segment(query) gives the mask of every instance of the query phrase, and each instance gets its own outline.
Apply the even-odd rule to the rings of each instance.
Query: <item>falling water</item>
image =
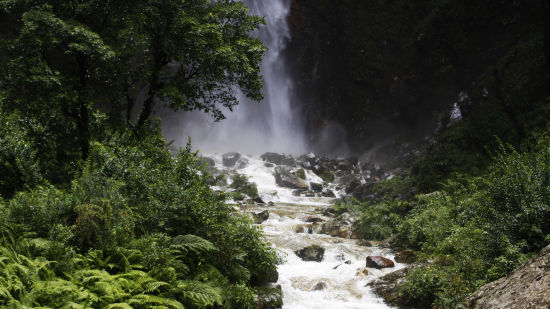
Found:
[[[199,149],[204,153],[235,151],[247,153],[259,153],[267,151],[272,151],[296,154],[304,153],[306,149],[299,116],[299,111],[291,97],[293,83],[287,68],[283,53],[290,39],[290,29],[288,21],[290,8],[290,0],[243,0],[249,8],[251,14],[265,16],[266,24],[254,33],[269,49],[263,60],[261,67],[264,83],[263,93],[265,99],[261,102],[253,102],[241,94],[239,98],[240,103],[233,112],[226,111],[227,119],[216,123],[200,112],[196,112],[175,116],[183,118],[177,119],[167,119],[164,115],[165,133],[168,139],[174,139],[178,145],[184,145],[190,135],[194,147]]]

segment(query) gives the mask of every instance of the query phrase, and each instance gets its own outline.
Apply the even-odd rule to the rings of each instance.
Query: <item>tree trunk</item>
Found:
[[[81,150],[83,160],[87,159],[89,153],[90,143],[89,120],[89,110],[87,104],[86,85],[87,81],[86,79],[87,63],[85,55],[78,55],[77,60],[79,67],[79,72],[80,86],[78,97],[79,109],[77,121],[77,127],[79,135],[79,142]]]
[[[544,27],[544,49],[546,61],[546,66],[547,70],[550,70],[550,0],[541,0],[542,2],[543,13]]]
[[[165,58],[161,53],[157,52],[155,54],[153,67],[150,84],[146,98],[145,98],[143,107],[140,113],[136,127],[138,130],[142,128],[146,121],[151,115],[154,104],[154,102],[157,92],[162,88],[162,84],[160,80],[160,76],[162,69],[166,63]],[[154,48],[157,50],[160,48]],[[160,45],[159,43],[155,45]]]

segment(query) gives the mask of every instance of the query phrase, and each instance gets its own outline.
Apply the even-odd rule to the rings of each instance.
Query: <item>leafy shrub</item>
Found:
[[[247,177],[248,176],[236,174],[232,178],[232,182],[230,186],[232,188],[236,190],[236,192],[240,193],[245,194],[251,198],[255,198],[259,197],[257,187],[258,186],[254,183],[249,181]]]

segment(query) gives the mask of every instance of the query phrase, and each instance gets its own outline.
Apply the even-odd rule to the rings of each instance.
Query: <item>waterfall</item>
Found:
[[[177,146],[184,145],[187,141],[187,136],[191,137],[193,147],[205,153],[236,151],[244,153],[258,154],[268,151],[300,154],[306,151],[305,140],[297,106],[291,97],[293,82],[285,61],[284,52],[291,36],[289,24],[290,0],[242,0],[250,9],[250,14],[264,16],[267,23],[254,33],[269,49],[264,58],[261,67],[264,83],[263,91],[264,99],[260,102],[254,102],[239,94],[239,104],[233,112],[225,111],[227,119],[217,122],[200,112],[192,112],[175,116],[163,115],[166,124],[164,130],[165,136],[170,140],[175,140]]]

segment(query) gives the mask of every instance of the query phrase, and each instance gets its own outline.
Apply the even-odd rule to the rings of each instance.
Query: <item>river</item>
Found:
[[[360,245],[360,240],[335,237],[319,233],[322,222],[330,220],[331,216],[326,210],[331,207],[334,198],[294,196],[292,189],[280,187],[275,183],[274,166],[268,167],[261,159],[250,156],[245,157],[248,165],[241,169],[223,167],[221,155],[211,155],[216,162],[216,168],[230,174],[236,173],[245,175],[257,185],[260,197],[267,204],[243,206],[244,211],[248,213],[257,213],[265,210],[269,211],[269,219],[261,224],[266,239],[274,246],[284,262],[278,266],[279,278],[277,284],[281,285],[283,293],[284,309],[316,309],[389,308],[381,299],[373,294],[367,283],[404,266],[397,262],[395,267],[380,270],[366,267],[366,257],[370,255],[383,256],[393,260],[393,256],[389,250],[376,247],[368,247]],[[318,245],[326,249],[322,262],[304,261],[293,252],[311,245]],[[306,178],[308,182],[323,182],[312,172],[306,169]],[[337,196],[342,194],[334,183],[327,186],[333,189]],[[321,222],[311,223],[307,220]]]

